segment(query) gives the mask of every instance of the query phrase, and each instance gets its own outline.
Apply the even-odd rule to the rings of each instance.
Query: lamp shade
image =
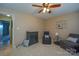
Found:
[[[55,33],[56,36],[60,35],[58,34],[60,33]]]

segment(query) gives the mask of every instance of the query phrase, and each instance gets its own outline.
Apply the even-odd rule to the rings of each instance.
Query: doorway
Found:
[[[13,31],[12,33],[13,28],[13,24],[12,17],[10,15],[6,15],[0,14],[0,48],[12,47],[12,40],[13,40],[12,38],[13,34],[12,36]]]

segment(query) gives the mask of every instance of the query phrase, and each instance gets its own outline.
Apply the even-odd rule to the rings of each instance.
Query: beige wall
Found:
[[[46,23],[46,28],[49,32],[50,31],[52,37],[55,38],[55,33],[58,32],[62,38],[66,38],[67,37],[69,33],[78,33],[79,35],[79,12],[77,13],[72,13],[59,16],[53,17],[47,20]],[[59,22],[65,23],[64,24],[64,28],[62,29],[57,29],[56,23],[57,24]]]
[[[38,31],[39,35],[39,41],[41,39],[43,28],[43,20],[37,18],[30,15],[30,16],[25,14],[19,13],[17,14],[16,14],[15,19],[15,23],[14,27],[15,25],[14,32],[15,30],[14,34],[15,32],[14,36],[15,42],[14,40],[15,44],[22,42],[22,40],[26,39],[26,32],[29,31]]]
[[[43,31],[42,33],[42,31],[48,30],[50,33],[52,38],[56,37],[54,36],[56,32],[59,32],[60,36],[64,38],[66,38],[69,33],[79,33],[79,13],[72,13],[64,15],[53,17],[47,20],[45,20],[39,19],[33,16],[28,14],[15,11],[6,9],[0,9],[0,13],[4,12],[3,13],[11,14],[15,17],[13,17],[14,23],[14,44],[17,45],[23,41],[26,37],[26,32],[29,31],[38,31],[39,33],[39,39],[41,42],[42,36]],[[63,29],[57,29],[56,26],[56,22],[58,22],[59,21],[65,21],[66,25],[67,26]]]
[[[0,13],[12,14],[13,15],[14,25],[14,44],[15,46],[19,44],[25,39],[26,39],[26,32],[29,31],[38,31],[39,35],[39,41],[40,41],[42,37],[41,38],[42,34],[43,29],[44,31],[43,20],[37,18],[33,16],[28,14],[15,11],[6,9],[0,9]]]

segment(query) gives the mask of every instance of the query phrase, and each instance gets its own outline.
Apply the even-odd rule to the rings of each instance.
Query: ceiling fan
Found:
[[[61,7],[61,4],[52,4],[46,3],[42,3],[42,5],[38,5],[34,4],[31,6],[42,8],[37,12],[39,13],[43,12],[44,14],[46,12],[51,13],[51,10],[49,9],[54,8]]]

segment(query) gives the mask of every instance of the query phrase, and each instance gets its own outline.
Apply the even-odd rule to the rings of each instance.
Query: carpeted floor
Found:
[[[41,43],[37,43],[35,44],[30,46],[26,48],[27,47],[22,47],[22,46],[18,48],[11,49],[7,48],[4,52],[4,54],[1,50],[0,55],[4,55],[17,56],[72,56],[72,55],[63,49],[56,45],[55,44],[47,45]]]
[[[70,56],[71,54],[61,48],[60,47],[53,44],[49,45],[41,44],[42,43],[39,43],[35,44],[26,48],[27,47],[20,47],[12,50],[12,53],[9,55],[13,55],[18,56],[16,55],[21,56]]]

